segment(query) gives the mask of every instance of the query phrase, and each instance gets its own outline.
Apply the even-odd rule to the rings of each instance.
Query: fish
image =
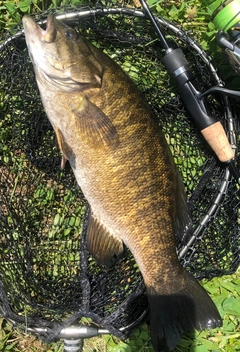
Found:
[[[175,165],[174,160],[161,127],[159,121],[135,84],[117,63],[101,50],[92,44],[74,29],[50,14],[47,18],[45,30],[29,15],[24,15],[23,20],[24,31],[28,49],[44,108],[56,134],[59,147],[63,156],[62,167],[68,161],[90,208],[88,221],[87,242],[89,250],[100,265],[104,265],[114,258],[118,258],[127,246],[130,250],[141,272],[145,285],[149,308],[151,337],[154,350],[158,352],[171,350],[177,345],[182,334],[186,331],[209,329],[221,326],[222,322],[220,315],[211,298],[197,280],[180,265],[176,251],[176,235],[181,237],[191,223],[183,181]]]

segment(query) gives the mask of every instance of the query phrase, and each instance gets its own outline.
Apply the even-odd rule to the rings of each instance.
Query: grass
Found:
[[[203,286],[207,290],[217,306],[223,319],[223,327],[212,331],[208,331],[196,332],[194,337],[191,335],[184,335],[174,352],[205,352],[209,351],[216,352],[229,352],[240,351],[240,269],[234,274],[202,282]],[[222,66],[223,77],[230,81],[232,80],[233,76],[225,67],[222,55],[214,40],[216,31],[211,21],[211,16],[212,10],[210,4],[214,1],[208,0],[203,1],[197,0],[191,0],[184,2],[176,0],[168,1],[163,1],[149,0],[148,2],[154,11],[158,12],[164,17],[176,21],[190,31],[194,31],[194,35],[200,42],[203,48],[214,53],[217,59]],[[32,336],[21,332],[4,319],[0,317],[0,351],[4,351],[17,352],[21,351],[32,352],[59,352],[63,351],[63,344],[61,340],[48,346]],[[123,342],[109,335],[94,338],[85,341],[84,351],[111,352],[153,352],[150,340],[148,325],[143,325],[141,328],[137,329],[127,341]],[[0,3],[0,30],[8,29],[20,21],[23,14],[28,13],[45,10],[50,7],[62,6],[76,3],[76,0],[52,0],[52,2],[47,0],[2,0]],[[133,5],[138,5],[138,1],[127,1]],[[87,1],[79,1],[78,5]]]

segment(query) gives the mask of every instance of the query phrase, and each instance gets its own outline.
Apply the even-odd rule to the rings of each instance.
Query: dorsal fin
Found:
[[[192,235],[193,230],[192,229],[192,222],[190,212],[188,205],[187,197],[182,180],[180,173],[179,173],[177,169],[177,192],[178,197],[177,198],[178,206],[177,213],[175,221],[175,233],[178,238],[181,242],[182,244],[186,244],[189,239]]]

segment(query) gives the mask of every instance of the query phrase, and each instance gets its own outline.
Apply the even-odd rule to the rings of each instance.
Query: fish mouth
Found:
[[[47,43],[51,43],[55,41],[57,33],[55,18],[52,14],[49,14],[46,21],[42,22],[41,24],[45,24],[46,22],[46,29],[44,29],[29,15],[25,15],[22,20],[24,29],[25,36],[30,38],[31,36],[35,36],[39,37],[40,40],[45,42]]]

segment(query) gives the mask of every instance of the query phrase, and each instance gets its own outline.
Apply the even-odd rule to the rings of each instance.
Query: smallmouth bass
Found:
[[[121,254],[125,245],[130,249],[141,271],[146,287],[149,306],[152,343],[156,352],[170,350],[175,347],[184,331],[196,329],[214,328],[222,324],[220,316],[214,304],[206,292],[198,283],[179,263],[175,246],[175,233],[181,237],[188,225],[189,219],[183,183],[176,169],[170,150],[157,120],[136,86],[117,64],[73,29],[49,15],[45,31],[29,15],[23,17],[23,21],[26,40],[45,111],[56,133],[59,147],[62,153],[62,168],[68,159],[78,183],[90,206],[90,210],[87,238],[89,250],[100,264],[104,264],[113,257]]]

